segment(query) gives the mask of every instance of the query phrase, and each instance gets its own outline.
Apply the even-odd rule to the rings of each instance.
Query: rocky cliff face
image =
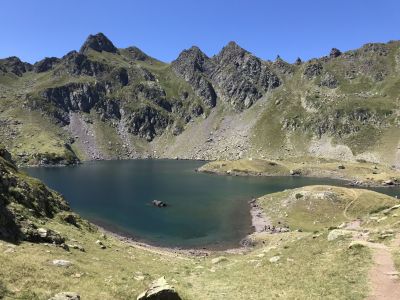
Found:
[[[359,49],[343,52],[335,48],[325,57],[304,62],[299,59],[292,65],[278,56],[275,61],[263,61],[231,41],[216,55],[210,58],[195,46],[183,51],[171,64],[160,62],[135,47],[117,49],[109,39],[102,34],[90,35],[78,52],[72,51],[61,58],[46,58],[32,65],[23,62],[15,57],[0,60],[0,83],[2,107],[0,122],[7,124],[0,130],[18,161],[29,156],[39,158],[63,157],[67,153],[77,154],[81,159],[142,157],[157,156],[213,159],[222,155],[226,158],[269,155],[320,155],[341,150],[347,159],[355,159],[360,156],[373,160],[384,159],[397,165],[400,156],[397,152],[397,139],[391,141],[388,147],[379,146],[390,140],[390,132],[397,132],[399,109],[400,43],[395,41],[385,44],[367,44]],[[37,141],[29,131],[31,126],[42,133]],[[81,156],[81,151],[98,155]],[[11,115],[19,119],[14,126]],[[33,144],[32,148],[25,146],[28,141]],[[331,141],[329,145],[320,144],[327,140]],[[76,119],[85,123],[75,124]]]
[[[216,103],[217,97],[216,93],[210,81],[207,77],[207,73],[209,73],[212,67],[212,63],[208,57],[196,46],[182,52],[176,60],[172,62],[172,67],[174,71],[186,81],[190,83],[193,87],[199,97],[201,97],[205,104],[210,107],[215,107]]]
[[[10,154],[0,145],[0,239],[12,242],[17,242],[23,240],[35,242],[47,242],[59,244],[63,243],[63,238],[54,232],[39,228],[36,222],[37,218],[43,220],[47,218],[52,218],[59,212],[66,212],[70,210],[68,205],[60,195],[50,190],[43,184],[39,181],[21,174],[13,163]]]
[[[235,42],[230,42],[219,54],[210,59],[196,47],[191,48],[182,52],[178,59],[171,63],[174,71],[181,76],[193,86],[197,92],[209,106],[214,107],[216,103],[217,96],[214,87],[219,91],[222,99],[228,102],[238,109],[248,108],[269,90],[278,87],[281,81],[268,65],[240,47]]]
[[[265,94],[268,90],[276,88],[280,85],[280,80],[268,65],[240,47],[235,42],[230,42],[227,46],[223,48],[221,52],[213,58],[214,66],[210,73],[211,77],[220,88],[224,98],[231,104],[240,109],[248,108]]]

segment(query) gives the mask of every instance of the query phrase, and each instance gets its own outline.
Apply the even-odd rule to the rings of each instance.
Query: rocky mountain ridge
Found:
[[[350,160],[363,159],[399,166],[400,156],[399,148],[400,42],[366,44],[359,49],[343,52],[335,48],[325,57],[304,62],[299,59],[292,65],[278,56],[275,61],[263,61],[231,41],[216,55],[209,57],[195,46],[183,51],[170,65],[150,57],[134,46],[120,50],[102,33],[88,37],[79,51],[72,51],[61,58],[49,57],[31,65],[13,57],[0,60],[0,87],[2,107],[0,111],[0,135],[19,163],[32,164],[74,163],[78,160],[147,157],[154,157],[207,159],[253,157],[280,157],[308,155]]]

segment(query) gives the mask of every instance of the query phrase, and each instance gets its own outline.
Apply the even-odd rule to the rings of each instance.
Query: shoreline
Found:
[[[249,251],[251,247],[242,245],[241,242],[257,232],[254,232],[249,234],[241,240],[237,247],[233,248],[229,247],[225,249],[211,248],[203,247],[205,248],[185,248],[161,246],[153,245],[147,242],[139,240],[131,236],[125,235],[119,232],[113,231],[95,223],[91,222],[102,234],[108,235],[135,248],[142,249],[155,253],[167,255],[199,257],[206,257],[212,254],[217,253],[244,253]]]
[[[261,174],[253,172],[231,172],[228,175],[226,172],[222,172],[207,170],[201,170],[197,169],[196,172],[207,174],[220,176],[243,177],[292,177],[315,178],[328,179],[341,180],[345,182],[347,186],[351,187],[370,188],[400,188],[400,182],[395,182],[391,185],[385,184],[379,184],[375,182],[369,181],[367,182],[358,180],[354,178],[348,178],[340,176],[336,176],[335,174],[329,175],[324,175],[320,176],[317,174],[308,174],[292,175],[288,174],[288,175],[265,174]]]
[[[253,248],[253,238],[259,234],[267,232],[273,234],[287,232],[280,228],[273,228],[269,219],[266,215],[261,206],[257,202],[258,198],[254,198],[248,201],[249,207],[249,213],[251,217],[251,224],[252,232],[249,233],[241,239],[236,247],[226,247],[219,249],[211,246],[207,246],[196,248],[184,248],[176,247],[158,246],[136,238],[127,234],[110,229],[103,225],[99,225],[95,223],[91,222],[102,233],[110,236],[133,247],[161,254],[167,255],[199,257],[206,257],[216,253],[243,254],[252,250]]]

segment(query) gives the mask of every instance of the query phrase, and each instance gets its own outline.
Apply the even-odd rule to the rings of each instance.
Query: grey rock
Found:
[[[53,260],[52,263],[53,265],[63,267],[67,267],[73,264],[71,263],[73,262],[67,261],[69,260],[55,259],[57,260]]]
[[[135,61],[145,61],[150,59],[150,57],[143,52],[143,51],[136,47],[129,47],[125,49],[126,53],[128,54],[129,58]]]
[[[21,61],[18,57],[14,56],[3,59],[0,59],[0,66],[2,66],[2,68],[3,72],[7,72],[12,73],[18,76],[22,76],[25,73],[31,70],[32,70],[32,65],[28,63],[24,62]]]
[[[321,75],[323,68],[321,62],[317,61],[310,61],[306,66],[303,73],[304,74],[306,78],[311,79],[319,75]]]
[[[208,72],[211,67],[211,63],[209,59],[198,47],[194,46],[189,49],[183,51],[175,61],[173,61],[171,65],[176,74],[177,74],[188,82],[192,85],[197,95],[202,98],[202,99],[207,106],[212,107],[216,106],[217,97],[216,93],[211,83],[204,74]]]
[[[110,67],[105,64],[101,63],[97,61],[90,60],[85,54],[79,53],[75,51],[71,51],[60,60],[63,66],[58,72],[57,75],[63,73],[61,72],[66,72],[67,74],[76,75],[100,76],[110,71]]]
[[[89,35],[89,36],[82,46],[79,52],[82,53],[87,53],[89,49],[96,50],[94,51],[100,52],[104,51],[107,52],[116,53],[117,49],[109,39],[102,33],[99,33],[95,35]]]
[[[108,91],[106,86],[101,83],[98,82],[94,83],[72,83],[62,86],[53,88],[49,88],[45,90],[42,94],[43,98],[50,102],[54,103],[57,107],[61,108],[64,112],[75,111],[89,112],[91,108],[93,108],[95,104],[104,98]]]
[[[320,85],[323,86],[327,87],[332,89],[337,87],[338,86],[338,82],[335,77],[331,74],[329,73],[325,73],[321,79]]]
[[[154,281],[149,288],[149,289],[144,292],[137,297],[137,300],[181,300],[181,298],[172,286],[168,284],[165,278],[166,277],[162,277],[157,280]]]
[[[210,78],[218,85],[225,97],[232,105],[238,109],[242,109],[250,107],[255,102],[267,91],[280,86],[281,82],[279,78],[268,65],[247,51],[238,46],[235,42],[231,42],[224,47],[220,53],[212,58],[213,66],[210,72]]]
[[[40,73],[48,71],[54,68],[60,61],[60,59],[55,57],[47,57],[42,60],[38,62],[36,62],[33,66],[33,71],[37,73]]]
[[[165,207],[168,205],[164,202],[159,200],[152,200],[152,204],[157,207]]]

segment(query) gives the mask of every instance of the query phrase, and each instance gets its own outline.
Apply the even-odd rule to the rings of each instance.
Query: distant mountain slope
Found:
[[[279,58],[272,62],[259,59],[232,41],[216,55],[208,58],[197,46],[185,50],[169,65],[150,57],[135,47],[119,49],[101,33],[88,37],[79,52],[72,51],[61,58],[46,58],[32,65],[13,57],[0,60],[0,137],[19,163],[38,164],[69,164],[81,160],[144,157],[174,157],[204,159],[235,159],[241,157],[280,157],[308,155],[348,160],[363,159],[382,162],[400,167],[400,131],[399,127],[400,87],[400,42],[396,41],[385,44],[367,44],[359,49],[345,52],[335,49],[326,57],[290,64]]]

